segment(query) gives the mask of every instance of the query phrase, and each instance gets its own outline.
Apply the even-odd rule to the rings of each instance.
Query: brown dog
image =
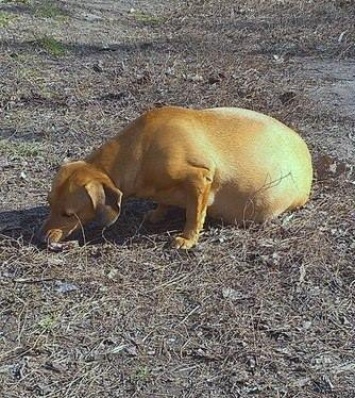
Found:
[[[130,124],[114,138],[83,160],[69,163],[62,166],[54,180],[48,198],[51,211],[42,228],[42,235],[48,243],[59,242],[83,225],[98,217],[104,227],[113,224],[119,216],[122,197],[150,198],[158,203],[158,208],[147,215],[149,222],[157,222],[163,219],[169,206],[176,206],[186,209],[186,222],[182,235],[174,238],[173,247],[188,249],[197,243],[200,231],[203,227],[206,214],[228,223],[263,222],[276,216],[285,211],[301,207],[309,198],[312,179],[311,156],[305,143],[299,135],[275,119],[252,111],[236,108],[221,108],[202,110],[194,110],[175,107],[164,107],[147,112]]]

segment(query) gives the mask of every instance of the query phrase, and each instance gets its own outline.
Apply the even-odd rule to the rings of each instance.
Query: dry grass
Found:
[[[354,163],[354,115],[337,106],[329,95],[315,101],[311,94],[318,88],[336,84],[354,60],[354,10],[349,1],[245,1],[240,7],[233,1],[136,1],[133,8],[125,2],[46,2],[44,1],[2,2],[6,25],[0,44],[2,83],[0,90],[0,265],[0,394],[4,397],[324,397],[351,398],[355,389],[354,324],[355,183],[351,167]],[[35,247],[33,236],[46,214],[45,195],[55,169],[67,155],[77,159],[114,134],[123,125],[148,107],[166,103],[199,107],[228,105],[243,106],[272,114],[299,130],[311,147],[320,172],[319,180],[315,183],[312,201],[302,210],[267,225],[242,230],[209,222],[198,247],[188,253],[169,249],[169,238],[183,223],[181,212],[175,212],[168,223],[149,229],[142,224],[143,214],[153,204],[136,200],[127,202],[119,222],[104,234],[92,228],[79,236],[81,246],[58,254]],[[334,173],[324,174],[333,161],[319,156],[324,151],[342,159]],[[57,53],[50,52],[53,44],[62,50]],[[40,38],[52,39],[44,46]]]

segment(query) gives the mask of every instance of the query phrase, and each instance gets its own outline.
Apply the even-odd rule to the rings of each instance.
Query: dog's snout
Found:
[[[49,244],[58,242],[62,239],[63,235],[63,231],[61,229],[55,228],[50,228],[48,225],[48,220],[42,224],[42,225],[35,236],[35,240],[40,244]]]

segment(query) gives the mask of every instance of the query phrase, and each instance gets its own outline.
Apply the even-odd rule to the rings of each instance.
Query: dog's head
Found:
[[[42,240],[51,243],[59,242],[81,227],[92,221],[97,219],[103,227],[111,226],[117,219],[120,213],[120,209],[122,193],[104,172],[83,161],[78,161],[66,164],[62,166],[53,181],[51,190],[48,195],[48,200],[50,207],[50,214],[42,226],[40,236]]]

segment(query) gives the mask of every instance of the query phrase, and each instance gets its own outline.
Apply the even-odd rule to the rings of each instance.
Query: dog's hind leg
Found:
[[[211,192],[211,187],[213,178],[210,170],[203,168],[194,168],[190,174],[187,177],[183,184],[184,190],[186,197],[186,221],[184,229],[181,236],[175,237],[172,243],[172,247],[176,248],[187,249],[191,248],[197,243],[201,229],[203,228]]]

